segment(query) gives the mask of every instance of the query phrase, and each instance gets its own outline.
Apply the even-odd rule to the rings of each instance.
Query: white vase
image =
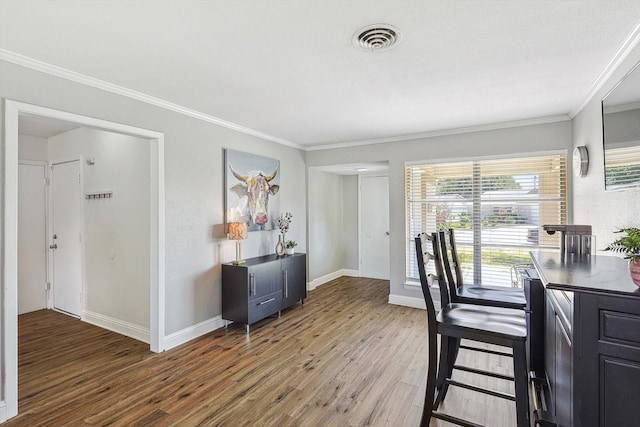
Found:
[[[289,255],[293,255],[295,250],[295,248],[286,248],[286,254]]]

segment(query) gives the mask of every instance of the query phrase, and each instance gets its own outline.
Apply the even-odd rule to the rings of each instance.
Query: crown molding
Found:
[[[181,114],[236,131],[304,151],[304,147],[298,144],[242,126],[177,104],[140,92],[63,68],[41,61],[4,49],[0,49],[0,60],[71,81],[123,96]]]
[[[614,72],[620,67],[622,63],[638,45],[640,42],[640,23],[639,21],[608,64],[593,84],[587,95],[581,104],[575,109],[569,112],[569,116],[573,119],[587,104],[598,92],[611,77]]]
[[[306,147],[306,151],[315,151],[331,149],[355,147],[365,145],[407,141],[419,139],[478,132],[533,125],[566,121],[572,120],[568,115],[558,115],[552,116],[498,123],[434,131],[422,133],[402,135],[384,138],[327,144]]]

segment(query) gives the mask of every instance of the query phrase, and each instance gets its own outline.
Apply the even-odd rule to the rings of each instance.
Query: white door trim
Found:
[[[6,99],[4,103],[5,132],[4,145],[4,198],[3,271],[2,326],[3,353],[1,370],[4,374],[2,395],[5,395],[5,402],[0,402],[0,408],[4,405],[4,414],[8,419],[18,414],[17,351],[17,223],[18,149],[18,118],[21,113],[63,120],[109,131],[123,133],[150,140],[150,313],[150,331],[151,351],[160,352],[166,348],[164,328],[165,306],[165,230],[164,167],[164,137],[163,133],[25,103]]]
[[[45,190],[45,246],[46,250],[45,257],[45,282],[50,283],[51,273],[50,269],[51,265],[49,257],[49,251],[48,247],[50,240],[50,229],[51,229],[49,208],[50,206],[50,189],[48,185],[50,178],[50,172],[49,163],[45,161],[27,160],[18,160],[18,165],[42,166],[44,170],[44,177],[47,183]],[[51,308],[50,291],[47,289],[45,303],[47,308]]]

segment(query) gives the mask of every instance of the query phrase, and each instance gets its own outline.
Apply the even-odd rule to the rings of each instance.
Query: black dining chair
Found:
[[[444,271],[449,285],[449,297],[451,302],[459,302],[508,308],[525,309],[527,301],[523,289],[516,289],[508,287],[490,286],[475,284],[464,284],[462,271],[459,260],[453,228],[448,230],[439,232],[440,249]]]
[[[461,426],[477,426],[479,425],[454,416],[437,411],[439,404],[444,398],[445,391],[440,401],[436,401],[437,374],[446,373],[444,380],[445,387],[452,385],[515,401],[516,406],[517,427],[530,427],[527,366],[525,345],[526,337],[526,325],[524,310],[452,302],[448,301],[448,285],[443,272],[438,233],[427,234],[422,232],[415,239],[417,261],[421,285],[427,309],[428,333],[428,361],[426,393],[421,422],[422,427],[428,426],[432,418],[438,418]],[[511,348],[514,372],[515,396],[453,380],[449,371],[447,352],[452,348],[457,348],[461,339],[497,345]],[[442,305],[440,312],[436,313],[429,286],[436,280],[446,303]],[[502,375],[477,369],[468,368],[468,372],[506,379],[512,379]],[[434,260],[436,274],[427,274],[425,264]],[[441,336],[440,364],[438,363],[437,334]],[[433,253],[429,252],[429,245]]]

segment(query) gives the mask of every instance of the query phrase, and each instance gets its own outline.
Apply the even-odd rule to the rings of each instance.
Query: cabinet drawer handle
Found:
[[[255,276],[252,272],[250,275],[250,295],[255,295],[256,293]]]
[[[283,272],[284,276],[284,297],[287,298],[288,296],[288,277],[287,270],[286,270]]]
[[[275,299],[275,297],[269,299],[259,303],[258,305],[264,305],[274,301]]]

